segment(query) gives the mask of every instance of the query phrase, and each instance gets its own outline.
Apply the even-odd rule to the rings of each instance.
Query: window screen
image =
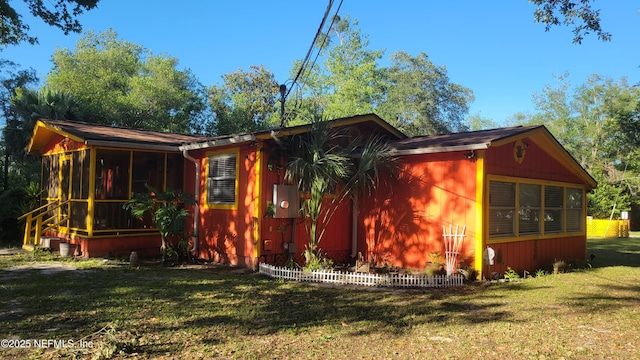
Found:
[[[573,188],[566,188],[566,207],[567,205],[566,214],[566,231],[578,231],[582,230],[583,218],[583,193],[581,189]]]
[[[563,231],[563,217],[564,189],[563,187],[551,186],[545,186],[545,215],[544,219],[545,233],[552,232],[559,232]]]
[[[519,184],[519,234],[536,234],[540,233],[541,196],[541,185],[531,184]]]
[[[500,236],[515,235],[515,192],[516,184],[508,182],[490,181],[489,208],[489,232],[490,236]]]

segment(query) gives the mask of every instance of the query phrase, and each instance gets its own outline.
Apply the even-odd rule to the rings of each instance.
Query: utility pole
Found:
[[[281,117],[280,127],[284,127],[284,123],[285,117],[284,119],[285,107],[285,99],[286,91],[287,89],[285,84],[280,84],[279,89],[281,97],[280,101],[281,103],[281,109],[280,113]]]

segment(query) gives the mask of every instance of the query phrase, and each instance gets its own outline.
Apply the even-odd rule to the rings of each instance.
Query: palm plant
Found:
[[[300,190],[309,194],[303,205],[303,213],[309,220],[307,224],[308,243],[304,252],[306,264],[317,263],[322,257],[319,251],[319,244],[327,227],[318,227],[327,224],[343,200],[350,198],[354,200],[354,209],[357,215],[357,200],[360,196],[373,193],[380,182],[380,173],[385,169],[394,169],[396,160],[391,154],[389,146],[382,138],[376,137],[363,138],[359,137],[353,138],[335,129],[329,128],[326,122],[312,124],[311,132],[292,139],[289,149],[291,156],[286,168],[285,179],[298,185]],[[325,196],[331,193],[335,195],[330,202],[325,202]]]
[[[185,204],[196,204],[195,198],[178,190],[160,192],[147,184],[145,184],[149,192],[136,194],[134,197],[123,205],[124,209],[129,210],[134,218],[142,218],[147,215],[150,215],[154,226],[161,234],[161,253],[165,261],[172,250],[168,239],[172,236],[181,237],[184,232],[184,219],[190,214],[184,207]]]

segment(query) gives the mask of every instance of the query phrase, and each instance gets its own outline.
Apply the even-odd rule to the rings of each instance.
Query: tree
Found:
[[[39,18],[49,25],[61,29],[66,35],[72,32],[79,33],[82,29],[81,24],[76,18],[86,10],[91,10],[96,7],[99,0],[57,0],[53,1],[35,0],[22,0],[28,5],[30,13],[35,17]],[[16,45],[25,41],[31,44],[35,44],[38,42],[37,38],[29,34],[30,27],[22,21],[22,17],[10,4],[9,0],[0,0],[0,15],[3,19],[0,23],[0,46],[5,47],[9,45]]]
[[[10,155],[22,157],[25,155],[24,151],[30,140],[36,122],[39,118],[73,120],[82,120],[82,115],[80,112],[80,105],[72,95],[67,92],[61,91],[55,91],[50,89],[44,88],[40,90],[33,90],[26,88],[17,88],[14,95],[9,101],[12,113],[15,115],[8,123],[8,125],[3,134],[7,147],[7,151]]]
[[[46,80],[46,87],[60,91],[68,90],[78,101],[84,121],[102,124],[180,133],[189,133],[197,126],[206,107],[204,96],[204,88],[189,70],[177,70],[178,59],[164,55],[156,56],[150,51],[139,45],[117,39],[117,35],[112,29],[98,35],[90,32],[78,41],[74,50],[57,49],[52,57],[54,65]]]
[[[390,56],[393,64],[388,70],[388,79],[386,85],[386,95],[382,104],[378,107],[377,112],[384,118],[388,119],[390,123],[409,135],[437,134],[468,130],[464,117],[468,113],[469,105],[474,99],[472,91],[460,85],[449,82],[446,67],[434,65],[425,53],[421,53],[415,58],[406,53],[401,51]]]
[[[9,172],[11,160],[11,155],[15,153],[15,147],[12,147],[12,141],[16,138],[14,136],[20,125],[18,116],[10,105],[10,99],[14,94],[17,89],[37,83],[38,79],[34,69],[19,69],[16,63],[6,60],[0,59],[0,115],[4,120],[5,125],[2,129],[3,141],[2,147],[3,159],[3,191],[9,189]],[[21,133],[18,137],[22,138],[24,137]]]
[[[383,70],[379,68],[377,63],[384,54],[384,50],[368,50],[369,42],[367,37],[361,34],[358,28],[358,21],[354,20],[352,25],[349,17],[341,18],[336,16],[336,20],[330,30],[330,40],[326,49],[325,71],[319,78],[326,95],[326,102],[324,116],[331,118],[336,118],[368,113],[372,112],[381,99],[382,91]]]
[[[279,86],[271,71],[265,70],[263,66],[254,66],[248,71],[239,70],[223,76],[224,83],[213,85],[209,90],[209,104],[214,115],[214,120],[207,129],[208,133],[219,135],[248,132],[265,129],[280,122],[278,105],[279,93]]]
[[[320,54],[322,61],[303,72],[301,87],[297,92],[296,105],[287,107],[287,121],[298,123],[307,122],[319,113],[328,118],[334,118],[374,112],[379,114],[393,125],[410,135],[421,135],[466,130],[464,119],[473,98],[472,92],[467,88],[450,82],[445,67],[432,64],[423,52],[415,58],[404,52],[399,52],[391,56],[392,67],[379,67],[378,61],[383,58],[384,50],[368,50],[369,42],[366,36],[361,34],[356,20],[352,22],[348,17],[342,18],[336,17],[334,24],[325,36],[324,45]],[[296,71],[301,63],[297,62]]]
[[[637,147],[629,137],[632,133],[625,130],[634,128],[633,117],[627,116],[633,114],[640,101],[640,89],[629,85],[625,78],[618,81],[596,75],[589,77],[585,83],[574,88],[567,82],[566,74],[559,77],[555,87],[545,86],[542,93],[534,95],[534,102],[539,112],[522,119],[524,123],[535,124],[544,124],[573,156],[598,182],[598,188],[588,195],[588,214],[599,217],[609,217],[615,206],[616,213],[629,209],[632,201],[638,201],[637,195],[640,191],[639,170],[637,158],[640,154]]]
[[[500,127],[500,125],[494,121],[487,118],[483,118],[479,113],[467,116],[466,122],[469,126],[469,130],[473,131],[489,129],[496,128]]]
[[[591,9],[590,0],[580,0],[576,1],[568,0],[528,0],[537,6],[534,12],[534,22],[545,24],[545,31],[549,31],[552,26],[562,25],[573,26],[574,37],[573,44],[580,44],[586,35],[593,32],[597,35],[599,40],[606,41],[611,41],[612,35],[602,29],[600,23],[600,10]]]

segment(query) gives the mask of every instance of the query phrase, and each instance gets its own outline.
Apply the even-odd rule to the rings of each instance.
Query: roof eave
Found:
[[[231,145],[236,145],[249,142],[257,140],[255,134],[247,134],[245,135],[235,136],[227,138],[189,144],[179,146],[178,149],[181,151],[187,151],[218,147],[226,146]]]
[[[414,155],[435,153],[450,152],[460,151],[481,150],[489,148],[492,145],[489,143],[477,143],[479,144],[459,145],[455,146],[437,147],[427,147],[411,149],[402,149],[404,150],[393,149],[392,152],[395,155]]]
[[[169,145],[159,145],[139,143],[127,142],[112,141],[98,140],[87,140],[83,143],[88,146],[120,148],[132,149],[149,150],[172,152],[181,152],[178,145],[173,146]]]

